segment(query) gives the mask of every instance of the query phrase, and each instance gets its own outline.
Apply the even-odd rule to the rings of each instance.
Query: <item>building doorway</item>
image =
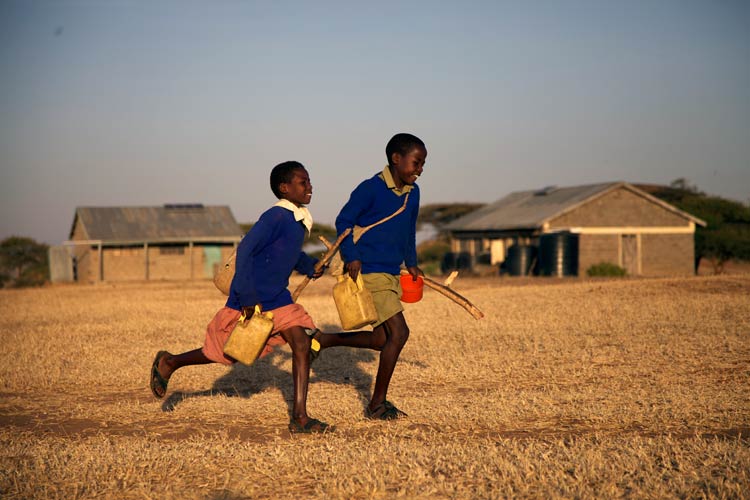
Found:
[[[638,237],[634,234],[622,234],[620,243],[621,253],[620,257],[621,265],[626,271],[629,276],[636,276],[640,274],[639,269],[639,260]]]

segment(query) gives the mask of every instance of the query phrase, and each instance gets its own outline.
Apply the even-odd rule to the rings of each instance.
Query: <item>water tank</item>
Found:
[[[441,263],[441,272],[445,274],[446,273],[455,270],[456,260],[456,254],[452,252],[446,252],[443,257]]]
[[[565,231],[544,234],[540,236],[539,243],[539,274],[545,276],[574,276],[578,275],[579,235]]]
[[[506,272],[512,276],[525,276],[531,273],[536,254],[536,247],[528,245],[520,245],[516,244],[509,247],[507,251],[507,256],[503,266]]]
[[[467,252],[461,252],[457,254],[456,261],[456,270],[462,270],[471,269],[472,265],[471,255]]]
[[[458,253],[450,252],[445,253],[441,262],[441,271],[445,273],[456,270],[460,270],[471,269],[471,255],[467,252],[462,252]]]

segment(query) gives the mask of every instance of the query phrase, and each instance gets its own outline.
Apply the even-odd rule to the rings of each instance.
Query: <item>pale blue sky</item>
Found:
[[[408,131],[420,136],[428,146],[427,166],[421,180],[422,202],[491,202],[512,191],[619,180],[664,184],[683,176],[704,191],[745,202],[750,199],[750,2],[722,0],[371,2],[10,1],[0,0],[0,239],[15,233],[53,244],[66,240],[76,206],[156,205],[185,202],[229,205],[239,222],[250,222],[275,201],[267,184],[271,167],[290,158],[306,164],[315,187],[311,209],[317,221],[330,223],[357,183],[383,168],[385,143],[395,132]]]

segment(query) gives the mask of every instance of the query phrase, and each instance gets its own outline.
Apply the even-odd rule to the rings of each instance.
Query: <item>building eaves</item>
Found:
[[[242,231],[227,206],[187,207],[77,207],[74,222],[82,225],[88,239],[106,243],[115,242],[153,242],[214,240],[216,241],[231,240],[241,237]]]

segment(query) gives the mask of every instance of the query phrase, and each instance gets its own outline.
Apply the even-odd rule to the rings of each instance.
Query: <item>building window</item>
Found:
[[[113,256],[120,257],[127,256],[131,256],[138,255],[142,253],[142,247],[115,247],[111,248],[105,248],[105,252]]]
[[[180,245],[170,245],[166,246],[159,246],[159,255],[184,255],[185,251],[185,247]]]

